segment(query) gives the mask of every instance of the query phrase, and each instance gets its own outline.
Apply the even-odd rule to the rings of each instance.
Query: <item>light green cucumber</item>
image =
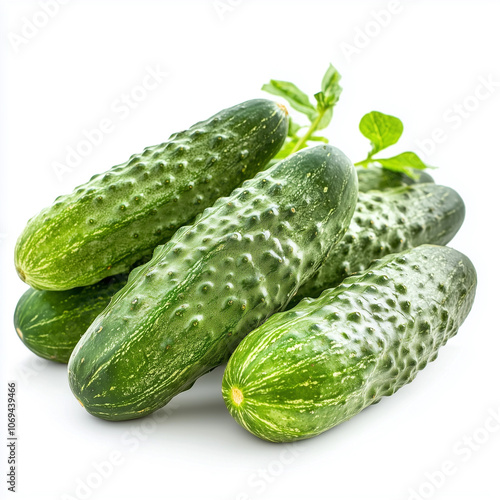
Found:
[[[128,278],[128,274],[121,274],[107,278],[96,284],[64,291],[58,291],[36,290],[31,288],[24,293],[18,302],[14,316],[14,325],[20,339],[31,351],[43,358],[62,363],[67,363],[72,352],[81,337],[99,313],[103,311],[113,295],[124,286]]]
[[[318,299],[305,299],[292,310],[275,315],[245,338],[230,358],[223,377],[222,393],[231,415],[245,428],[260,438],[275,442],[289,442],[313,437],[349,419],[366,407],[393,393],[413,380],[419,371],[436,358],[439,348],[455,335],[469,313],[474,299],[477,279],[475,270],[469,259],[458,251],[445,247],[424,245],[401,253],[384,257],[364,273],[347,278],[339,287],[325,291]]]
[[[19,276],[33,288],[52,290],[64,290],[96,283],[105,277],[129,271],[136,262],[150,254],[158,244],[166,242],[179,227],[190,221],[221,196],[226,196],[244,180],[252,177],[263,168],[279,150],[285,139],[288,126],[287,113],[283,106],[267,100],[260,99],[246,102],[222,111],[205,121],[197,123],[189,129],[172,135],[167,142],[147,148],[140,154],[132,156],[128,161],[92,178],[69,195],[61,196],[50,206],[31,219],[17,241],[15,252],[15,263]]]

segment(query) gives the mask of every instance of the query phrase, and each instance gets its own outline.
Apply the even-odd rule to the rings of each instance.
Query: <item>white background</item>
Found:
[[[388,18],[388,1],[280,1],[272,0],[170,1],[68,1],[42,28],[26,29],[30,20],[44,21],[39,1],[1,1],[1,227],[1,274],[2,438],[5,443],[6,381],[18,382],[18,499],[192,499],[365,499],[398,500],[416,498],[493,500],[499,498],[500,426],[484,430],[491,412],[500,413],[498,353],[500,349],[498,293],[498,226],[500,78],[500,4],[492,1],[405,1]],[[110,424],[86,414],[69,391],[65,366],[39,360],[20,343],[12,325],[13,308],[26,287],[16,276],[12,262],[14,243],[28,218],[79,183],[151,145],[165,141],[170,134],[237,102],[266,95],[259,88],[271,78],[291,80],[311,94],[316,92],[329,61],[341,71],[344,90],[327,135],[355,161],[363,159],[369,145],[356,128],[363,113],[375,109],[401,117],[406,131],[393,153],[421,149],[427,138],[425,160],[441,168],[433,172],[436,181],[454,187],[464,197],[468,212],[464,226],[451,245],[467,254],[477,266],[479,285],[475,306],[459,333],[411,385],[331,431],[291,447],[262,442],[239,427],[228,415],[219,391],[223,369],[217,369],[171,403],[168,410],[143,420]],[[52,166],[106,117],[114,127],[78,166],[58,179]],[[132,109],[116,103],[140,84],[150,67],[169,74]],[[480,102],[473,97],[482,79],[496,82]],[[437,127],[443,129],[446,138],[432,148],[428,141]],[[95,472],[100,463],[118,457],[112,471]],[[454,472],[444,477],[437,472],[448,464]],[[458,107],[466,105],[468,117],[457,118]],[[1,471],[7,471],[3,444]],[[2,478],[1,497],[9,498]],[[91,481],[88,492],[81,484]]]

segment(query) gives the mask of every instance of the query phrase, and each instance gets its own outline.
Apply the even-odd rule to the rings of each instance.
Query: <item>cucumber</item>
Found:
[[[31,288],[24,293],[18,302],[14,316],[14,324],[19,337],[26,347],[39,356],[46,359],[62,363],[67,363],[74,348],[81,337],[97,316],[108,304],[112,296],[124,286],[128,278],[128,274],[121,274],[107,278],[96,284],[64,291],[58,291],[36,290]]]
[[[359,193],[356,209],[348,231],[340,243],[331,252],[316,274],[302,286],[289,305],[296,305],[303,297],[317,297],[323,290],[336,286],[348,275],[362,271],[368,267],[371,262],[388,254],[398,252],[424,244],[446,245],[460,229],[465,217],[465,205],[458,193],[449,187],[432,184],[416,184],[411,186],[389,189],[383,192],[371,191],[367,193]]]
[[[245,428],[260,438],[275,442],[295,441],[315,436],[354,416],[366,407],[393,393],[414,379],[418,371],[436,358],[439,348],[455,335],[471,309],[475,294],[477,278],[473,265],[466,256],[450,248],[426,245],[398,254],[386,256],[364,273],[346,279],[339,287],[325,291],[318,299],[305,299],[294,309],[274,316],[244,339],[231,356],[223,377],[222,393],[231,415]]]
[[[190,221],[218,198],[227,195],[244,180],[253,177],[279,150],[287,135],[288,121],[285,107],[270,101],[261,99],[246,102],[222,111],[206,121],[195,124],[189,129],[172,135],[168,142],[146,148],[141,154],[132,156],[128,161],[92,178],[70,194],[57,198],[55,203],[30,220],[18,240],[15,249],[15,262],[19,277],[36,289],[63,290],[93,284],[109,276],[126,272],[140,259],[150,254],[158,244],[166,242],[179,227]]]
[[[357,198],[357,179],[353,165],[345,155],[331,146],[323,145],[298,152],[246,182],[228,197],[220,199],[191,225],[180,229],[167,244],[156,249],[151,261],[132,272],[126,286],[115,295],[106,309],[99,315],[75,348],[69,362],[70,387],[81,404],[93,415],[109,420],[125,420],[144,416],[162,407],[175,395],[189,388],[199,377],[227,360],[235,345],[248,333],[275,312],[284,308],[301,283],[314,273],[331,247],[341,239],[350,222]]]
[[[359,192],[366,192],[372,190],[383,190],[391,188],[423,183],[430,183],[434,182],[433,178],[425,171],[414,170],[414,173],[418,178],[413,178],[401,172],[392,171],[378,166],[372,166],[368,167],[356,167],[358,178]]]

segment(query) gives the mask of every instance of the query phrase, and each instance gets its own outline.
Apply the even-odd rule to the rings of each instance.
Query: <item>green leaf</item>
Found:
[[[317,106],[318,112],[324,114],[321,118],[317,124],[316,122],[314,129],[317,130],[321,130],[327,127],[331,121],[333,114],[333,106],[329,105],[324,93],[323,92],[317,92],[314,96],[317,102]]]
[[[319,113],[323,113],[322,117],[315,127],[316,130],[321,130],[325,128],[330,124],[333,114],[333,108],[339,99],[342,89],[338,83],[341,77],[337,70],[330,64],[323,78],[321,86],[322,90],[314,95],[317,102],[317,108]]]
[[[317,117],[317,111],[305,93],[300,90],[297,86],[290,82],[275,80],[270,80],[270,82],[263,85],[262,90],[274,95],[280,96],[287,100],[291,107],[295,109],[295,110],[304,114],[312,121]]]
[[[325,94],[323,92],[319,92],[313,95],[317,102],[317,109],[319,110],[323,109],[327,107]]]
[[[372,147],[370,154],[370,156],[396,143],[402,135],[403,129],[403,123],[396,117],[375,111],[373,111],[364,115],[361,120],[359,126],[361,133],[371,141]]]
[[[322,80],[321,89],[325,96],[332,107],[339,99],[340,95],[342,91],[342,88],[339,84],[341,77],[340,73],[330,64]]]
[[[327,108],[327,109],[319,122],[316,127],[316,130],[321,130],[326,128],[330,123],[332,119],[333,113],[333,107],[332,107]]]
[[[404,152],[396,156],[389,158],[381,159],[377,158],[372,160],[378,163],[384,168],[395,171],[402,172],[413,178],[417,177],[413,171],[413,169],[422,170],[429,168],[434,168],[425,164],[416,153],[410,152]]]
[[[338,99],[336,100],[335,101],[335,96],[329,96],[331,97],[326,96],[323,92],[319,92],[315,94],[314,95],[314,96],[317,102],[317,108],[319,112],[334,107]]]

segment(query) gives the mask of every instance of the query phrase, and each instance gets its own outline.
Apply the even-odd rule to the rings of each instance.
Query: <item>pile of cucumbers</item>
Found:
[[[460,228],[466,215],[463,200],[452,188],[436,185],[425,172],[418,179],[378,167],[356,167],[342,151],[327,144],[302,149],[276,161],[287,138],[290,121],[285,107],[264,98],[241,103],[170,137],[167,142],[152,147],[86,182],[28,221],[15,246],[16,272],[31,287],[18,301],[14,321],[18,336],[37,356],[67,364],[71,392],[89,413],[103,419],[117,421],[143,417],[166,405],[174,396],[190,388],[199,377],[227,361],[221,391],[231,415],[245,428],[261,438],[276,442],[294,441],[318,435],[409,383],[457,330],[471,310],[478,278],[468,257],[446,246]]]

